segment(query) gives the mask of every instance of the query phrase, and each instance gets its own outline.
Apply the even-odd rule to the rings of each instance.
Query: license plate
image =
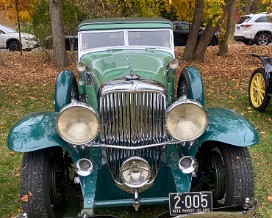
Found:
[[[212,199],[212,192],[188,192],[186,193],[170,193],[169,196],[169,205],[170,215],[173,216],[182,214],[186,214],[204,212],[211,212],[213,208],[212,207],[213,204]]]

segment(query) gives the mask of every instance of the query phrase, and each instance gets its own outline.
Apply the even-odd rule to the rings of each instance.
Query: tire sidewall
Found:
[[[50,185],[50,172],[52,161],[56,161],[60,162],[62,157],[60,156],[60,152],[59,148],[52,149],[44,149],[27,153],[24,154],[21,173],[21,199],[28,195],[28,201],[22,201],[22,208],[26,214],[27,212],[28,218],[34,218],[38,217],[45,218],[56,218],[61,217],[62,209],[60,201],[53,210],[52,206],[51,208],[52,203],[50,197],[50,191],[52,187]]]

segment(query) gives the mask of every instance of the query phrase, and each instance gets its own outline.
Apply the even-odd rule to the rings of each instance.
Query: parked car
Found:
[[[78,39],[77,35],[66,35],[64,36],[65,42],[65,48],[68,52],[69,51],[73,49],[74,50],[78,50]],[[44,46],[47,49],[52,49],[53,47],[53,41],[52,36],[48,36],[50,37],[47,37],[45,41]]]
[[[251,14],[243,16],[241,18],[235,26],[234,39],[239,42],[240,41],[247,45],[253,44],[262,45],[266,45],[270,43],[271,42],[272,30],[272,14],[266,13],[260,13],[258,14]]]
[[[251,55],[260,59],[263,65],[263,67],[261,68],[257,68],[252,74],[249,84],[249,100],[250,104],[252,107],[260,112],[263,112],[267,107],[269,103],[270,99],[272,95],[272,57],[257,55],[259,54],[253,54]]]
[[[167,204],[171,215],[200,213],[198,217],[206,216],[208,212],[210,217],[226,217],[230,215],[253,216],[256,211],[256,200],[254,196],[254,181],[250,158],[247,147],[258,143],[258,135],[253,125],[245,118],[230,109],[204,107],[204,91],[200,72],[194,67],[185,67],[180,74],[176,72],[178,65],[174,50],[172,23],[164,19],[128,19],[108,19],[86,20],[79,24],[78,33],[78,61],[77,65],[78,77],[70,70],[63,71],[56,77],[54,112],[40,112],[28,115],[17,122],[9,132],[7,145],[12,151],[23,152],[21,175],[21,195],[23,211],[28,218],[47,217],[54,217],[65,204],[65,192],[70,191],[70,195],[83,200],[81,217],[95,217],[95,208],[107,207],[131,206],[137,210],[141,205]],[[178,86],[175,93],[174,80],[179,74]]]
[[[20,45],[19,37],[19,33],[15,30],[11,28],[0,24],[0,48],[8,49],[11,51],[19,51],[21,45],[23,50],[30,50],[37,47],[38,45],[38,40],[31,34],[25,33],[21,33],[21,42],[22,44]]]
[[[191,23],[186,21],[173,21],[174,43],[175,46],[185,46],[187,42],[190,28],[191,28]],[[218,33],[216,33],[213,37],[209,45],[216,46],[214,45],[218,45]],[[205,29],[204,27],[200,27],[198,34],[198,37],[200,37]]]
[[[77,49],[78,51],[78,38],[79,37],[75,36],[67,35],[69,36],[65,36],[65,44],[66,50],[71,51],[69,50],[73,50],[72,49],[76,51]]]

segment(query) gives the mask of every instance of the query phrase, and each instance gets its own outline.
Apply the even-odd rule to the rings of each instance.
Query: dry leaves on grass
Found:
[[[184,47],[176,47],[176,57],[180,62],[180,66],[177,72],[180,72],[182,68],[188,65],[193,65],[200,69],[204,82],[209,81],[209,86],[218,86],[219,89],[224,89],[218,82],[218,75],[223,80],[226,78],[233,80],[235,85],[240,86],[240,82],[248,82],[250,76],[255,68],[262,66],[258,59],[249,55],[252,53],[256,53],[266,55],[271,55],[272,46],[246,46],[242,44],[234,44],[229,46],[229,54],[225,57],[221,57],[217,56],[218,46],[212,47],[208,47],[205,59],[205,63],[194,62],[192,63],[188,63],[181,60]],[[22,57],[19,52],[11,52],[5,51],[0,53],[0,83],[16,84],[18,87],[27,84],[38,84],[45,85],[49,82],[53,84],[60,70],[55,68],[52,63],[45,60],[44,55],[41,51],[24,52]],[[74,69],[74,64],[71,62],[71,66],[66,69]],[[243,86],[238,88],[244,90]],[[214,79],[216,83],[213,83]]]

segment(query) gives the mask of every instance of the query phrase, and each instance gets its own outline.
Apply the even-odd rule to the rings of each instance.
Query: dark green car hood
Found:
[[[144,50],[111,50],[95,52],[87,54],[81,57],[81,61],[82,61],[90,68],[93,73],[96,84],[99,87],[106,82],[120,78],[132,73],[139,75],[142,79],[153,80],[158,82],[165,86],[167,85],[166,71],[166,67],[169,62],[173,57],[170,53],[161,51],[157,51],[150,49]]]

